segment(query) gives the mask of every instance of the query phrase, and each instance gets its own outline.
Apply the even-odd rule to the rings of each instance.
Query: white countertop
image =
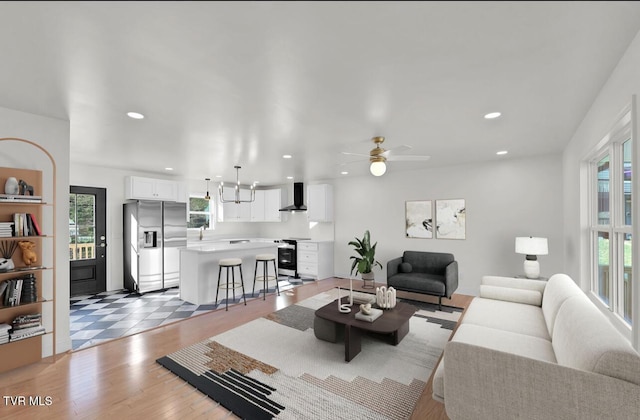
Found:
[[[231,244],[227,241],[222,242],[196,243],[188,244],[188,248],[184,248],[181,250],[188,252],[210,253],[217,252],[222,252],[238,250],[247,250],[256,249],[273,248],[277,247],[278,243],[260,242],[247,242]]]

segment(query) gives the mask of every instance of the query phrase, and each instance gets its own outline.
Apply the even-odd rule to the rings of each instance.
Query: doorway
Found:
[[[70,285],[70,296],[85,295],[100,293],[106,291],[106,189],[100,188],[77,186],[71,186],[69,202],[69,231]]]

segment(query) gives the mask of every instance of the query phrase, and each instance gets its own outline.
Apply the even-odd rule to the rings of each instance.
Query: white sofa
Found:
[[[433,398],[443,402],[448,416],[453,419],[640,419],[640,356],[570,277],[564,274],[555,274],[547,282],[543,281],[490,276],[485,276],[482,281],[480,296],[473,299],[453,337],[445,347],[443,358],[435,371],[433,381]]]

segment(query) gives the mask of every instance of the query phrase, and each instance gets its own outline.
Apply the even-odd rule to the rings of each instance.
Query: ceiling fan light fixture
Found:
[[[370,167],[370,171],[372,175],[377,176],[382,176],[386,171],[386,165],[383,159],[375,159],[377,160],[372,160]]]

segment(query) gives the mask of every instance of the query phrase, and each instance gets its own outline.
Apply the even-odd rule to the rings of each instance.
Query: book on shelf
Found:
[[[20,195],[16,195],[0,194],[0,202],[14,202],[37,203],[42,203],[42,197],[40,196]]]
[[[28,215],[33,231],[34,235],[41,236],[42,234],[39,224],[38,224],[34,214],[30,213]]]
[[[5,306],[14,306],[21,304],[36,303],[38,298],[36,278],[32,273],[19,278],[11,279],[0,282],[0,298],[4,294],[4,298],[0,299],[0,302]]]
[[[40,236],[42,233],[39,225],[36,219],[34,214],[30,213],[15,213],[13,216],[14,232],[14,236]]]
[[[10,342],[18,341],[20,340],[45,334],[46,330],[43,326],[38,326],[16,331],[12,330],[10,334]]]

